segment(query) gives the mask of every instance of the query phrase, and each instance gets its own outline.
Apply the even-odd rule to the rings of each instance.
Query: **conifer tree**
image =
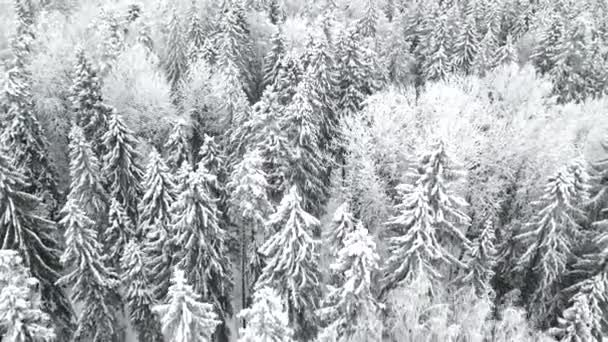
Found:
[[[463,14],[460,30],[454,44],[454,50],[455,66],[467,74],[471,72],[479,51],[479,44],[480,40],[476,20],[476,15],[474,6],[470,0],[467,4]]]
[[[264,163],[258,150],[254,150],[245,154],[243,160],[236,165],[230,177],[227,187],[229,195],[227,214],[231,217],[231,222],[237,226],[239,230],[241,247],[242,296],[242,305],[246,307],[251,289],[261,273],[263,264],[258,252],[267,234],[265,227],[265,221],[273,208],[267,196],[268,183],[262,167]]]
[[[101,91],[102,86],[96,70],[92,66],[90,62],[87,58],[83,49],[79,47],[76,52],[76,61],[74,67],[74,77],[72,86],[70,90],[71,96],[72,110],[76,124],[81,127],[87,140],[91,142],[94,152],[100,157],[104,151],[102,139],[103,133],[107,131],[107,127],[108,115],[110,111],[109,107],[104,104]]]
[[[2,96],[4,100],[0,108],[5,106],[6,116],[2,116],[0,140],[17,166],[23,170],[28,185],[24,190],[41,198],[50,210],[55,211],[59,197],[54,166],[48,156],[48,144],[34,111],[34,106],[31,93],[32,83],[30,68],[30,60],[31,46],[34,38],[34,9],[31,1],[15,1],[16,27],[16,32],[10,43],[13,58],[6,63],[7,74]]]
[[[99,162],[92,149],[90,144],[83,135],[82,129],[77,126],[73,126],[70,132],[70,142],[69,146],[70,152],[70,175],[71,181],[68,199],[74,200],[85,213],[89,217],[93,220],[98,228],[101,229],[107,220],[106,213],[108,205],[108,196],[101,183]]]
[[[167,303],[155,306],[154,310],[160,317],[163,332],[166,342],[209,342],[213,341],[212,336],[217,327],[220,322],[216,314],[213,310],[213,305],[201,302],[200,297],[188,283],[183,270],[176,269],[172,278],[172,283],[167,296]]]
[[[518,61],[518,57],[516,48],[514,44],[512,36],[508,35],[506,39],[505,43],[497,48],[494,58],[494,64],[495,66],[516,62]]]
[[[498,40],[496,35],[495,30],[492,26],[488,26],[486,32],[479,43],[479,51],[474,63],[475,64],[474,69],[480,76],[484,76],[486,72],[492,70],[496,66],[495,64],[494,55],[498,48]]]
[[[23,264],[17,251],[9,250],[0,250],[0,331],[2,331],[2,341],[18,342],[41,341],[53,341],[56,334],[50,326],[50,316],[41,310],[40,294],[34,289],[39,282],[31,276],[29,271]]]
[[[167,40],[168,44],[163,64],[163,66],[166,76],[174,95],[178,92],[181,82],[184,78],[188,70],[188,47],[186,41],[186,33],[181,24],[182,20],[176,8],[173,9],[168,26],[169,35]]]
[[[40,199],[23,191],[27,184],[23,175],[19,173],[5,152],[0,152],[0,215],[0,249],[12,249],[18,251],[26,267],[31,271],[33,277],[39,281],[44,312],[52,315],[57,336],[63,336],[71,329],[73,312],[70,304],[61,288],[54,284],[60,276],[61,268],[59,260],[59,247],[55,235],[55,223],[40,216],[45,211],[40,209]]]
[[[105,256],[107,259],[107,265],[110,266],[117,271],[120,270],[120,261],[123,255],[125,247],[128,242],[134,235],[134,228],[132,222],[127,215],[121,204],[114,198],[113,198],[110,205],[108,215],[108,221],[109,223],[103,235],[103,241]]]
[[[106,179],[106,183],[110,193],[121,205],[133,223],[138,221],[138,216],[137,203],[142,193],[141,183],[143,172],[136,149],[137,141],[132,131],[123,123],[122,119],[115,110],[110,118],[108,131],[104,134],[103,139],[107,152],[103,157],[103,173]]]
[[[190,65],[195,65],[198,61],[202,59],[204,54],[205,36],[205,31],[200,18],[198,6],[196,5],[196,1],[192,1],[192,3],[189,14],[189,23],[187,36],[188,36],[189,53],[189,57]]]
[[[427,81],[434,80],[444,79],[452,68],[452,56],[453,51],[451,33],[448,15],[444,13],[439,13],[431,22],[430,30],[426,38],[428,43],[424,46],[423,51],[425,58],[422,67],[424,77]]]
[[[350,213],[349,203],[345,202],[338,207],[335,212],[332,219],[329,232],[328,242],[332,249],[336,253],[340,251],[344,246],[344,239],[346,238],[347,234],[355,230],[356,221],[351,212]]]
[[[470,260],[468,263],[468,271],[462,279],[463,283],[472,285],[478,297],[482,298],[486,297],[490,298],[494,298],[494,291],[490,283],[494,273],[493,268],[495,264],[497,251],[494,247],[494,238],[495,240],[493,225],[491,220],[487,220],[485,225],[479,236],[473,243],[473,247],[470,254]]]
[[[524,297],[529,304],[529,309],[539,321],[547,322],[556,314],[556,310],[561,304],[559,283],[565,271],[568,259],[573,256],[573,244],[576,239],[581,237],[580,227],[576,220],[584,215],[572,202],[575,192],[571,175],[565,170],[559,170],[555,175],[549,178],[543,195],[536,204],[541,208],[533,220],[515,239],[525,244],[526,249],[519,261],[519,267],[525,267],[526,271],[525,278]]]
[[[277,76],[273,85],[273,91],[277,93],[279,104],[284,107],[288,106],[291,102],[296,92],[298,84],[300,83],[304,72],[300,56],[293,52],[287,53],[281,58]]]
[[[71,300],[86,307],[79,315],[77,328],[71,339],[75,342],[105,342],[110,341],[120,333],[120,314],[122,310],[118,289],[118,276],[103,265],[101,246],[97,240],[97,234],[94,228],[94,223],[79,207],[77,202],[73,199],[69,199],[62,211],[64,216],[60,222],[65,228],[66,248],[60,260],[68,272],[58,280],[58,284],[71,287]]]
[[[595,340],[593,329],[593,320],[589,300],[589,298],[584,294],[579,293],[572,299],[572,305],[563,312],[562,317],[558,317],[558,327],[550,329],[550,331],[554,336],[558,337],[560,342],[576,342],[591,341]]]
[[[364,37],[375,37],[377,29],[377,24],[379,15],[378,10],[376,6],[376,1],[372,0],[366,0],[365,5],[363,16],[358,20],[357,25],[357,29],[360,34]]]
[[[366,229],[360,221],[355,230],[347,233],[344,243],[344,247],[339,251],[337,260],[331,267],[332,271],[343,276],[343,280],[339,287],[331,289],[325,300],[325,304],[320,314],[326,317],[332,322],[329,329],[336,329],[338,341],[350,341],[354,340],[373,341],[382,341],[377,317],[379,306],[375,298],[372,281],[373,275],[378,269],[379,257],[376,251],[376,245]]]
[[[205,134],[203,139],[204,141],[199,152],[199,159],[200,157],[199,165],[203,167],[207,172],[203,175],[211,176],[204,180],[211,192],[210,194],[212,198],[220,200],[220,207],[226,196],[224,187],[226,170],[225,159],[223,155],[223,152],[215,141],[214,137]]]
[[[199,164],[199,170],[190,174],[183,190],[178,196],[171,208],[172,221],[170,230],[174,233],[171,243],[175,248],[173,264],[187,272],[187,276],[195,291],[214,304],[222,321],[231,314],[230,297],[232,286],[228,255],[226,249],[226,233],[219,225],[218,211],[215,201],[211,199],[205,184],[205,171],[203,166]]]
[[[186,123],[180,120],[181,121],[176,122],[172,130],[164,147],[166,152],[168,166],[173,173],[177,171],[181,167],[183,163],[192,164],[192,157],[189,142],[189,132],[188,134]]]
[[[240,332],[240,337],[238,342],[255,342],[259,341],[276,342],[290,342],[293,333],[289,325],[289,321],[288,314],[285,310],[281,300],[276,291],[269,287],[265,287],[255,291],[252,307],[241,310],[238,317],[246,322],[246,326]]]
[[[259,289],[268,286],[274,288],[284,301],[287,302],[290,324],[295,327],[296,338],[309,338],[315,334],[315,319],[314,311],[317,307],[319,298],[319,274],[316,248],[318,243],[312,238],[312,232],[321,223],[302,208],[302,200],[296,187],[294,185],[285,195],[275,213],[271,215],[267,223],[268,227],[274,231],[274,235],[265,242],[260,251],[265,257],[266,264],[255,287]]]
[[[160,325],[152,311],[152,307],[155,302],[153,292],[150,283],[150,272],[146,265],[146,256],[135,241],[131,240],[126,246],[121,259],[121,267],[123,271],[121,278],[122,285],[126,288],[124,298],[128,309],[130,322],[137,332],[139,342],[163,342]]]
[[[274,32],[271,38],[271,47],[270,49],[264,58],[263,85],[264,88],[268,87],[275,83],[278,76],[280,65],[281,60],[285,54],[285,39],[283,30],[282,26],[278,26],[276,32]]]
[[[101,29],[103,32],[104,39],[101,47],[102,55],[100,59],[100,74],[103,76],[107,76],[112,70],[120,54],[124,47],[125,39],[124,34],[126,29],[117,14],[113,11],[102,11],[102,16],[103,14]]]
[[[270,20],[273,25],[278,25],[285,21],[286,14],[284,7],[284,0],[269,0],[267,6],[268,15]]]

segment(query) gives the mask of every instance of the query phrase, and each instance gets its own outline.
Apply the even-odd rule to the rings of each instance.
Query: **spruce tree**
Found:
[[[170,170],[174,173],[181,167],[183,163],[192,164],[192,157],[189,142],[190,137],[186,123],[180,120],[181,121],[176,122],[172,130],[164,147],[167,156],[166,160]]]
[[[497,66],[505,64],[509,64],[518,61],[518,57],[516,48],[514,44],[512,36],[506,36],[506,40],[503,45],[499,46],[495,53],[494,58],[494,62],[493,64]]]
[[[285,54],[285,38],[282,26],[278,26],[277,31],[272,34],[271,41],[271,47],[270,49],[264,58],[263,87],[266,88],[274,84],[278,76],[280,65],[281,60]]]
[[[230,271],[230,260],[227,255],[226,244],[226,233],[219,225],[218,211],[215,201],[211,198],[205,183],[205,171],[203,166],[199,164],[199,171],[190,173],[183,190],[178,196],[171,208],[172,219],[170,228],[174,235],[171,242],[175,249],[173,257],[173,264],[187,272],[187,276],[195,291],[214,304],[221,320],[224,321],[231,313],[230,294],[231,296],[232,283]]]
[[[247,325],[240,331],[240,337],[238,342],[255,342],[259,341],[276,342],[291,342],[293,333],[289,325],[289,321],[288,314],[285,310],[282,302],[276,291],[269,287],[265,287],[257,290],[254,294],[253,303],[250,308],[243,309],[239,314],[239,318],[243,320]]]
[[[204,141],[199,152],[199,159],[200,157],[199,165],[207,171],[204,175],[211,176],[204,180],[211,192],[210,194],[212,198],[219,200],[220,209],[226,196],[225,191],[225,185],[226,169],[224,154],[219,145],[215,142],[215,138],[205,134],[203,139]]]
[[[562,304],[563,298],[561,298],[560,283],[565,272],[568,260],[573,256],[574,241],[582,236],[577,220],[585,215],[573,204],[573,198],[575,194],[572,177],[567,170],[563,169],[548,179],[543,196],[535,204],[541,208],[533,219],[515,239],[524,243],[526,249],[519,261],[519,267],[526,269],[523,295],[529,309],[539,321],[547,322],[552,319]]]
[[[454,52],[455,66],[466,74],[471,72],[478,54],[480,40],[476,20],[476,15],[474,6],[470,0],[467,4],[461,19],[460,28],[454,44]]]
[[[376,245],[366,229],[360,221],[355,230],[348,233],[344,241],[344,246],[338,253],[338,259],[331,265],[331,269],[334,273],[343,275],[343,280],[337,288],[332,288],[326,298],[324,307],[320,311],[320,315],[325,317],[332,322],[329,329],[336,329],[338,341],[382,341],[378,318],[379,305],[376,300],[374,292],[373,275],[378,269],[379,257],[376,251]]]
[[[77,126],[73,126],[70,132],[69,156],[70,158],[70,175],[71,181],[68,199],[73,200],[80,206],[87,216],[91,218],[100,230],[107,221],[106,213],[108,206],[108,196],[101,183],[101,178],[99,162],[92,149],[90,144],[83,135],[82,129]]]
[[[423,53],[425,57],[422,67],[424,77],[426,81],[444,79],[452,68],[453,64],[452,58],[453,54],[452,39],[452,33],[450,28],[448,15],[444,13],[439,13],[431,22],[430,30],[425,38],[428,43],[424,46]]]
[[[245,154],[243,160],[236,165],[230,177],[227,187],[229,195],[227,214],[231,217],[231,222],[237,226],[239,231],[241,247],[242,305],[246,307],[250,293],[262,270],[263,264],[258,251],[267,235],[265,221],[272,210],[272,206],[267,195],[268,185],[265,174],[262,168],[263,161],[259,152],[255,150]]]
[[[217,327],[220,323],[212,305],[200,301],[200,297],[188,283],[183,270],[176,269],[172,278],[172,284],[168,292],[166,304],[156,305],[153,310],[160,316],[163,332],[166,342],[209,342],[213,341],[212,336]]]
[[[550,329],[550,331],[554,336],[558,337],[560,342],[579,342],[596,340],[594,333],[593,319],[588,296],[580,293],[575,295],[572,301],[572,305],[563,312],[562,317],[558,317],[558,327]]]
[[[163,342],[160,325],[152,311],[152,307],[155,302],[154,296],[150,282],[150,271],[146,266],[146,256],[141,249],[136,241],[131,240],[126,246],[121,259],[121,267],[123,271],[121,278],[122,285],[125,289],[125,293],[124,297],[129,314],[129,319],[137,334],[139,342]]]
[[[186,41],[186,33],[181,24],[182,20],[176,8],[174,6],[168,26],[169,35],[167,40],[168,44],[163,64],[163,67],[168,81],[175,97],[179,89],[180,85],[184,78],[188,70],[188,47]]]
[[[474,242],[470,254],[470,259],[468,262],[468,270],[462,279],[462,283],[472,285],[478,297],[483,298],[494,298],[494,291],[490,283],[494,274],[493,267],[495,266],[497,250],[493,247],[495,238],[493,225],[491,220],[487,220],[485,225],[480,234]]]
[[[20,342],[39,341],[54,341],[55,333],[50,325],[50,316],[42,311],[39,292],[35,288],[39,281],[31,276],[29,270],[25,267],[17,251],[7,250],[0,250],[0,331],[2,331],[2,341]]]
[[[274,231],[274,235],[265,242],[260,251],[265,257],[266,264],[255,287],[259,289],[268,286],[274,288],[284,301],[287,302],[290,324],[295,327],[296,338],[310,339],[315,333],[316,319],[314,311],[317,307],[319,299],[319,277],[317,247],[317,243],[312,237],[313,230],[319,226],[319,221],[303,209],[302,200],[296,187],[294,185],[285,195],[275,213],[271,215],[267,223],[268,227]]]
[[[81,305],[87,309],[80,312],[77,329],[72,337],[72,342],[105,342],[110,341],[120,333],[120,315],[122,310],[120,298],[118,294],[118,276],[107,268],[103,263],[101,246],[97,239],[97,234],[94,228],[95,223],[87,217],[85,213],[74,199],[69,199],[62,211],[63,217],[60,222],[65,229],[66,248],[60,260],[68,272],[58,280],[58,284],[70,287],[72,301]]]
[[[83,49],[79,47],[76,52],[76,61],[74,67],[73,83],[70,91],[71,107],[74,117],[75,123],[83,129],[86,139],[91,142],[93,149],[98,156],[101,156],[104,151],[102,136],[107,130],[108,115],[110,111],[109,107],[104,104],[101,91],[102,87],[97,72],[92,66]]]
[[[189,14],[189,23],[187,35],[188,39],[189,53],[189,64],[194,65],[203,58],[204,54],[205,36],[205,31],[202,23],[200,18],[198,6],[196,5],[196,1],[192,1],[192,3]]]
[[[108,215],[108,221],[109,223],[103,235],[103,241],[105,256],[107,259],[107,265],[112,267],[116,271],[120,270],[120,261],[123,255],[125,247],[128,242],[134,235],[134,228],[132,222],[127,215],[121,204],[114,198],[113,198],[110,205]]]
[[[376,6],[376,1],[372,0],[366,0],[364,11],[362,17],[358,20],[356,24],[358,32],[364,37],[375,37],[377,29],[377,25],[379,14],[379,12]]]
[[[344,246],[344,240],[348,234],[355,229],[356,220],[350,211],[348,202],[345,202],[338,207],[334,213],[331,223],[328,236],[328,242],[332,249],[337,254]]]
[[[138,201],[142,194],[142,189],[141,182],[143,174],[142,168],[139,164],[140,157],[136,151],[137,145],[137,141],[132,131],[123,123],[122,119],[115,110],[109,121],[109,128],[103,137],[104,144],[107,152],[103,157],[103,172],[108,189],[112,197],[116,199],[124,209],[132,222],[138,222],[138,212],[137,207]]]

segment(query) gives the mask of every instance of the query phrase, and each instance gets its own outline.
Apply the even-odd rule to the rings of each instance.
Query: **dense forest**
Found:
[[[608,330],[608,3],[600,0],[59,0],[13,0],[0,2],[0,337],[1,342],[347,342],[415,342],[601,341]]]

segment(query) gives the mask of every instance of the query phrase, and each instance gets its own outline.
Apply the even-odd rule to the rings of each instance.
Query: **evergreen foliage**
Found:
[[[259,341],[278,342],[290,342],[293,333],[289,326],[288,314],[285,310],[281,300],[277,293],[272,288],[264,287],[255,292],[252,306],[243,310],[239,313],[239,317],[246,322],[246,327],[241,330],[240,335],[239,342],[255,342]]]

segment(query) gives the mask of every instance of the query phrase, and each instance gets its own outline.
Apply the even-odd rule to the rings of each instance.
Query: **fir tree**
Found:
[[[23,264],[18,252],[10,250],[1,250],[0,255],[0,330],[3,336],[2,341],[20,342],[39,341],[54,341],[55,333],[50,326],[50,317],[41,310],[40,294],[34,289],[39,282],[30,275],[29,271]]]
[[[296,187],[294,185],[284,197],[276,212],[270,216],[267,225],[276,233],[266,241],[259,251],[266,257],[266,264],[260,276],[256,285],[258,289],[269,286],[277,290],[278,294],[288,303],[288,308],[290,323],[296,327],[296,337],[309,338],[315,334],[314,324],[315,320],[314,311],[317,307],[319,296],[319,272],[317,262],[317,243],[312,237],[312,231],[320,224],[318,220],[302,209],[302,200]]]
[[[238,317],[246,322],[246,327],[241,330],[238,342],[255,342],[259,341],[276,342],[290,342],[293,333],[289,326],[289,322],[288,315],[284,308],[281,300],[277,293],[272,288],[264,287],[255,292],[252,307],[241,310]]]
[[[479,51],[474,63],[475,64],[474,69],[480,76],[484,76],[486,72],[492,70],[495,66],[494,54],[498,48],[498,40],[496,35],[495,30],[492,26],[488,26],[486,32],[479,43]]]
[[[23,191],[27,185],[24,176],[18,172],[6,153],[0,152],[0,220],[0,249],[12,249],[18,251],[25,265],[31,272],[34,277],[39,281],[44,311],[52,315],[58,336],[62,336],[66,332],[59,329],[67,330],[71,329],[73,312],[70,304],[60,287],[54,285],[60,275],[61,267],[59,260],[59,246],[55,237],[56,231],[55,223],[41,216],[44,212],[41,208],[40,202],[38,198]]]
[[[469,1],[465,9],[463,16],[459,34],[456,38],[454,45],[454,51],[455,65],[466,74],[471,72],[479,51],[479,44],[480,40],[476,22],[476,14],[474,11],[474,5]]]
[[[171,243],[176,248],[173,264],[188,272],[187,276],[194,289],[214,304],[222,320],[232,313],[229,299],[232,286],[231,276],[229,267],[230,261],[227,254],[225,241],[226,233],[219,225],[218,211],[215,201],[211,199],[205,185],[205,171],[203,166],[199,165],[199,171],[190,173],[184,189],[178,196],[171,208],[172,219],[171,228],[173,235]]]
[[[152,310],[152,306],[155,302],[152,289],[150,285],[150,272],[146,266],[146,260],[145,255],[136,242],[132,240],[126,246],[121,259],[121,267],[123,271],[121,277],[121,281],[125,289],[125,293],[124,297],[128,309],[130,322],[137,332],[139,342],[163,342],[160,326],[153,314]]]
[[[427,81],[434,80],[444,79],[452,68],[452,46],[451,31],[449,26],[449,22],[447,14],[438,14],[438,16],[433,20],[427,37],[425,38],[428,43],[424,46],[423,51],[425,58],[422,67],[424,77]]]
[[[494,247],[494,238],[495,240],[493,225],[491,220],[487,220],[485,226],[473,244],[473,247],[470,253],[470,260],[468,263],[468,271],[462,279],[463,283],[472,285],[478,297],[483,298],[494,298],[494,291],[490,283],[494,274],[493,267],[495,266],[497,250]]]
[[[198,61],[202,59],[204,54],[205,36],[205,31],[200,19],[199,12],[196,1],[192,1],[192,3],[189,14],[189,23],[187,35],[188,36],[189,54],[190,65],[195,65]]]
[[[516,48],[513,43],[512,37],[508,35],[505,42],[503,45],[499,46],[495,53],[494,60],[494,65],[498,66],[500,65],[512,63],[518,61],[518,57]]]
[[[268,185],[265,174],[262,168],[263,161],[258,151],[247,152],[242,161],[236,165],[231,175],[227,188],[230,195],[227,214],[232,218],[232,222],[238,227],[240,233],[241,251],[242,293],[242,305],[246,307],[251,289],[261,273],[263,264],[258,251],[266,236],[265,221],[273,208],[267,196]]]
[[[91,148],[91,146],[85,138],[81,129],[77,126],[73,126],[70,132],[70,142],[69,146],[70,152],[70,176],[71,180],[70,191],[67,198],[73,200],[80,206],[87,216],[93,219],[97,227],[101,228],[106,223],[106,212],[108,204],[108,196],[101,183],[99,162]]]
[[[132,222],[138,222],[138,216],[137,203],[142,194],[142,189],[141,182],[143,174],[142,168],[139,164],[139,156],[136,151],[137,145],[137,141],[133,133],[123,122],[120,116],[115,111],[110,119],[109,125],[109,129],[103,137],[105,147],[107,152],[103,157],[104,166],[103,171],[110,194],[121,204]]]
[[[181,24],[182,20],[176,8],[174,8],[170,18],[168,27],[169,35],[167,40],[168,44],[164,60],[163,67],[168,81],[175,96],[179,89],[181,81],[184,79],[188,69],[188,48],[186,42],[186,33]]]
[[[172,283],[167,296],[167,303],[155,307],[154,311],[160,316],[163,333],[167,342],[211,342],[213,333],[220,322],[216,314],[213,310],[213,305],[201,302],[200,297],[188,283],[182,270],[176,269],[172,278]]]
[[[332,219],[328,236],[328,242],[332,249],[337,254],[344,246],[344,240],[349,232],[354,231],[355,227],[356,221],[351,212],[350,211],[348,202],[345,202],[338,207],[335,212]]]
[[[187,163],[191,165],[192,159],[189,142],[189,135],[186,123],[180,120],[181,121],[176,122],[172,130],[164,147],[166,152],[168,166],[172,172],[176,172],[181,167],[183,163]]]
[[[211,176],[204,180],[211,192],[211,198],[220,200],[220,207],[226,196],[224,186],[226,173],[225,166],[226,168],[223,152],[215,141],[214,137],[209,136],[205,134],[203,139],[204,141],[199,152],[199,166],[208,171],[203,175]]]
[[[174,178],[158,152],[154,150],[150,156],[147,168],[143,178],[142,185],[145,191],[138,206],[139,214],[139,223],[138,236],[144,236],[148,229],[156,229],[157,225],[164,227],[170,222],[170,208],[175,198],[174,190],[175,186]]]
[[[579,293],[573,298],[572,305],[563,312],[562,317],[558,317],[558,327],[550,330],[553,335],[559,338],[559,341],[566,342],[579,342],[596,340],[593,334],[593,320],[589,300],[587,296]]]
[[[575,192],[571,175],[565,170],[560,170],[553,176],[549,178],[543,195],[537,203],[541,208],[530,224],[515,238],[526,245],[526,249],[519,261],[519,267],[526,267],[524,295],[528,295],[527,300],[530,310],[536,318],[543,321],[555,314],[555,310],[561,306],[559,283],[566,269],[567,260],[573,255],[573,243],[576,239],[581,237],[580,227],[576,220],[584,215],[572,202]]]
[[[108,221],[109,223],[103,235],[103,241],[105,253],[108,261],[108,265],[117,270],[120,270],[120,261],[123,255],[125,247],[128,242],[134,235],[134,231],[131,220],[130,220],[122,206],[115,198],[113,198],[110,205],[108,216]]]
[[[326,316],[332,323],[329,329],[336,329],[338,341],[362,340],[367,341],[381,341],[381,329],[379,329],[377,317],[379,306],[375,298],[372,281],[373,275],[378,269],[379,257],[376,251],[376,245],[366,228],[359,222],[355,230],[347,233],[344,243],[344,247],[338,252],[338,258],[331,268],[334,273],[343,275],[343,281],[339,287],[331,289],[325,300],[325,305],[321,312],[321,317]]]
[[[379,15],[378,10],[376,6],[376,1],[372,0],[366,0],[365,5],[363,16],[358,20],[356,25],[359,33],[364,37],[375,37],[377,29],[377,24]]]
[[[280,25],[274,33],[271,38],[271,47],[270,49],[264,58],[263,85],[264,88],[268,87],[275,83],[279,73],[280,63],[282,59],[286,52],[285,42],[285,38],[282,27]]]
[[[118,276],[104,266],[101,252],[101,246],[97,240],[97,234],[94,228],[95,223],[79,208],[77,202],[73,199],[69,199],[62,211],[64,216],[60,222],[65,228],[66,249],[60,260],[69,272],[57,281],[59,285],[71,287],[71,293],[72,301],[87,308],[80,313],[77,329],[72,337],[72,342],[105,342],[110,341],[118,335],[120,331],[119,320],[122,309],[118,292]]]
[[[110,110],[103,102],[101,91],[102,86],[96,70],[91,65],[82,48],[78,48],[76,52],[76,62],[74,68],[73,84],[70,91],[71,95],[72,110],[76,124],[83,129],[86,139],[91,142],[94,151],[99,157],[103,152],[102,134],[107,131],[108,114]]]

